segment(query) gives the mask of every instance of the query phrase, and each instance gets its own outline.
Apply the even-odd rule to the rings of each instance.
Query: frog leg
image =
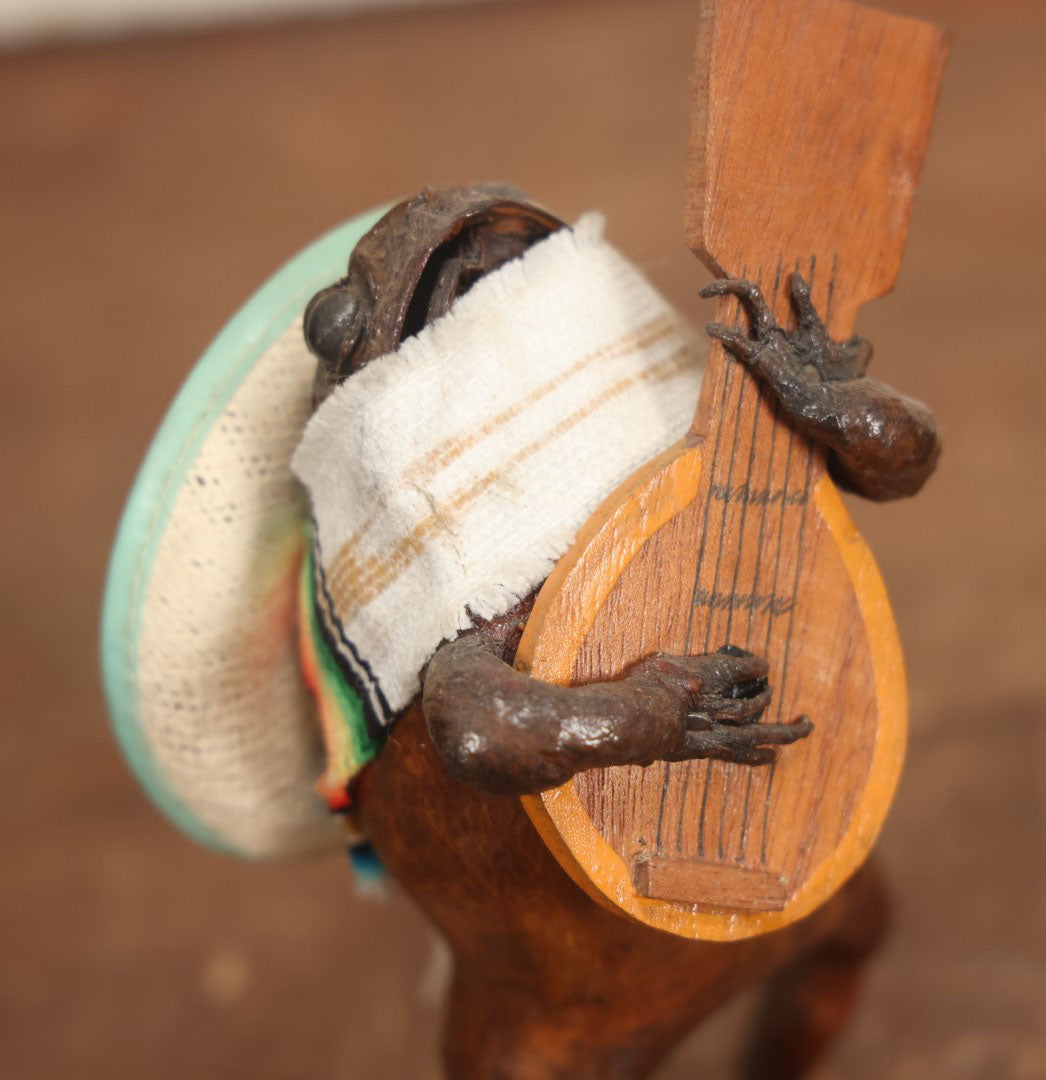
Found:
[[[743,1049],[741,1076],[748,1080],[795,1080],[811,1070],[842,1030],[854,1008],[866,965],[880,945],[889,923],[889,896],[874,859],[863,866],[836,902],[836,926],[778,970],[768,983],[752,1029]]]

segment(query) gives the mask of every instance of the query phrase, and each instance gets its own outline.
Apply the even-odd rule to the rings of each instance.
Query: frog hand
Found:
[[[715,653],[683,657],[660,655],[647,658],[633,669],[634,675],[654,681],[677,695],[679,719],[674,739],[665,756],[669,760],[711,758],[752,765],[770,764],[776,758],[776,747],[792,743],[808,735],[814,727],[806,716],[785,724],[770,724],[759,722],[771,702],[772,692],[767,679],[768,666],[765,660],[733,645],[726,645]]]
[[[790,280],[791,301],[796,317],[795,330],[785,330],[776,322],[757,285],[742,279],[721,279],[701,290],[701,297],[735,295],[751,319],[749,333],[717,323],[707,324],[706,331],[765,383],[792,424],[809,439],[822,443],[831,453],[829,464],[837,483],[877,501],[916,493],[935,468],[940,450],[935,422],[928,407],[865,375],[872,351],[867,341],[855,336],[841,342],[832,341],[812,302],[808,283],[796,272]]]

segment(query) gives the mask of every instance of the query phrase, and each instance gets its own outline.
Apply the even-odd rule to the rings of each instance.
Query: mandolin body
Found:
[[[732,941],[782,927],[808,914],[837,890],[863,862],[877,837],[900,775],[907,727],[905,680],[895,625],[878,568],[825,471],[821,455],[776,415],[751,377],[732,361],[722,389],[721,416],[712,448],[691,437],[670,448],[605,501],[543,586],[517,652],[517,666],[548,682],[575,684],[616,677],[637,659],[654,653],[697,654],[734,643],[768,658],[775,697],[764,723],[809,715],[815,730],[764,767],[698,760],[590,770],[558,788],[522,800],[531,819],[567,872],[596,899],[652,927],[691,938]],[[755,451],[742,462],[731,451],[731,422],[750,425]]]

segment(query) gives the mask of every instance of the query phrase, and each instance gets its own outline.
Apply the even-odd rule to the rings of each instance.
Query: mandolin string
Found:
[[[723,501],[723,515],[719,535],[715,566],[709,596],[703,652],[707,654],[710,650],[717,591],[722,559],[726,538],[726,523],[729,515],[730,495],[733,488],[733,474],[739,440],[738,436],[743,416],[746,391],[752,380],[741,363],[730,358],[731,370],[738,369],[741,381],[734,421],[733,436],[725,482],[721,485],[725,490]],[[704,856],[706,817],[714,763],[710,758],[706,765],[698,829],[698,856]],[[741,305],[738,304],[733,323],[735,329],[739,327],[741,316]],[[682,832],[685,803],[681,803],[679,831]],[[711,474],[711,483],[716,483],[715,462]],[[747,271],[742,271],[743,278]]]
[[[802,547],[808,515],[809,494],[815,456],[814,448],[809,445],[806,449],[806,464],[804,484],[804,492],[796,551],[796,566],[792,592],[792,603],[789,610],[784,652],[781,667],[781,678],[776,723],[781,723],[787,678],[802,557]],[[761,863],[766,864],[769,814],[776,764],[776,760],[770,764],[764,812],[761,848]]]
[[[739,366],[720,345],[723,367],[723,387],[717,412],[716,443],[708,460],[701,462],[709,477],[704,519],[701,532],[701,544],[697,552],[697,561],[694,571],[694,586],[690,600],[690,613],[687,623],[687,654],[693,654],[694,621],[698,596],[701,591],[701,572],[705,562],[705,554],[708,538],[708,526],[712,501],[711,490],[716,481],[716,468],[725,425],[726,404],[730,399],[730,390],[733,385],[734,368]],[[692,760],[685,763],[682,788],[679,801],[679,818],[676,829],[676,850],[681,852],[683,843],[683,821],[695,765]],[[666,767],[664,784],[661,795],[661,808],[657,816],[658,851],[661,843],[661,831],[668,788],[669,771]],[[697,843],[698,854],[704,852],[704,818],[698,828]],[[739,302],[734,311],[732,325],[735,330],[741,325],[742,308]],[[703,651],[708,652],[709,622],[705,622],[705,647]],[[707,798],[707,773],[711,768],[711,761],[705,761],[706,781],[705,794]],[[719,537],[720,548],[716,562],[722,554],[722,528]],[[744,278],[746,271],[743,267],[740,275]],[[723,512],[725,522],[726,505],[724,501]]]
[[[816,450],[812,445],[808,445],[806,474],[804,484],[804,497],[797,548],[796,574],[793,589],[793,607],[789,614],[789,623],[782,672],[782,690],[778,705],[778,712],[776,722],[780,723],[783,710],[784,697],[783,692],[787,670],[794,619],[794,607],[797,599],[803,538],[806,527],[813,466],[816,456]],[[827,291],[823,322],[827,327],[830,323],[839,260],[838,253],[834,253]],[[765,865],[770,802],[774,770],[772,765],[766,796],[761,849],[761,862]],[[816,255],[811,260],[810,283],[812,288],[816,264]]]
[[[794,626],[802,558],[802,549],[808,514],[809,495],[815,456],[814,447],[804,439],[806,459],[802,502],[796,548],[796,558],[784,650],[781,666],[781,679],[778,691],[778,702],[775,723],[781,724],[782,720],[792,638]],[[770,810],[776,769],[776,758],[768,767],[768,777],[765,797],[761,841],[761,865],[766,866]],[[812,256],[808,281],[812,289],[816,268],[816,256]],[[797,436],[793,428],[789,433],[790,449]],[[788,476],[786,472],[785,487],[787,491]],[[797,263],[795,270],[801,270]],[[768,630],[767,645],[770,636]]]
[[[758,454],[757,440],[762,409],[757,385],[753,405],[753,417],[749,440],[749,457],[744,481],[737,491],[741,502],[741,509],[737,532],[737,554],[730,588],[728,594],[727,621],[723,639],[724,643],[730,643],[734,613],[738,600],[738,591],[744,541],[744,529],[752,494],[751,487],[755,464]],[[725,833],[727,797],[727,788],[730,770],[724,767],[722,807],[719,820],[718,837],[718,856],[721,861],[725,859]],[[757,548],[755,574],[749,589],[749,599],[750,611],[754,608],[756,583],[758,579],[759,553]],[[750,372],[746,372],[745,386],[755,382],[755,376]],[[737,433],[734,438],[739,441],[741,411],[740,400]],[[776,296],[780,273],[779,268],[772,295]],[[747,771],[749,783],[751,776],[751,767]],[[768,492],[772,477],[767,482]],[[742,834],[746,827],[743,821]],[[745,805],[747,813],[747,791]],[[757,279],[762,277],[761,270]]]
[[[709,593],[704,646],[702,651],[707,654],[711,649],[712,632],[722,556],[725,547],[726,533],[725,527],[729,512],[729,495],[732,488],[733,472],[738,440],[737,436],[746,390],[750,380],[742,371],[732,445],[725,480],[721,486],[726,489],[726,496],[723,500],[723,518],[720,530],[712,581]],[[714,764],[713,759],[709,759],[705,770],[698,829],[698,855],[704,856],[706,817]],[[737,361],[731,360],[731,367],[741,367]],[[682,810],[681,806],[680,831],[682,828]]]
[[[838,269],[839,259],[838,251],[832,256],[832,268],[829,281],[825,306],[825,312],[823,321],[826,328],[830,325],[833,299]]]
[[[686,655],[691,655],[694,618],[700,582],[700,571],[704,557],[712,499],[708,497],[705,502],[703,523],[685,640]],[[671,763],[666,763],[663,772],[663,781],[658,816],[656,836],[656,845],[658,853],[663,852],[663,821],[668,788]],[[722,388],[717,416],[722,416],[729,393],[732,371],[727,361],[723,373]],[[708,469],[718,454],[724,425],[720,422],[717,427],[715,443]],[[684,806],[693,762],[687,761],[684,767],[683,802]],[[682,823],[677,838],[677,849],[681,851],[682,837]]]
[[[748,620],[745,636],[745,648],[750,644],[753,632],[756,607],[756,599],[762,568],[763,545],[773,486],[773,471],[774,457],[777,443],[779,408],[776,397],[771,405],[763,403],[761,399],[756,402],[757,416],[753,426],[752,455],[747,483],[751,480],[752,463],[756,455],[756,435],[758,428],[760,405],[767,409],[772,408],[769,450],[766,475],[766,500],[763,504],[757,537],[755,563],[752,578]],[[747,771],[737,862],[743,864],[747,842],[751,794],[753,785],[754,769],[750,767]],[[782,263],[778,259],[770,298],[770,304],[776,303],[783,271]],[[720,844],[720,859],[724,857],[721,829]],[[731,623],[728,619],[728,635]],[[768,617],[772,606],[768,607]],[[736,590],[736,573],[734,591]]]
[[[782,484],[782,493],[777,521],[777,533],[773,572],[768,595],[771,599],[767,607],[767,621],[762,654],[768,657],[772,636],[775,613],[775,607],[772,598],[777,596],[777,589],[784,543],[785,504],[791,472],[791,463],[794,446],[794,430],[786,422],[787,442]],[[765,864],[765,846],[766,824],[764,813],[762,855],[761,861]],[[768,765],[768,796],[773,777],[774,763]],[[779,403],[775,402],[775,417],[779,411]],[[775,281],[780,286],[780,274]],[[747,834],[747,821],[743,830]],[[769,800],[767,796],[766,807],[768,808]]]
[[[714,462],[717,460],[724,427],[722,420],[733,376],[733,365],[724,352],[723,388],[717,415],[720,419],[717,428],[715,445],[707,466],[710,479],[708,496],[705,502],[701,539],[695,573],[695,577],[687,628],[686,645],[686,654],[692,656],[694,621],[700,587],[700,573],[703,566],[709,528],[709,521],[712,503],[711,486],[714,481]],[[692,775],[695,766],[693,761],[687,761],[684,766],[683,784],[680,803],[681,809],[677,832],[677,850],[682,850],[682,819]],[[666,765],[661,801],[658,837],[660,842],[662,821],[669,781],[669,771]]]

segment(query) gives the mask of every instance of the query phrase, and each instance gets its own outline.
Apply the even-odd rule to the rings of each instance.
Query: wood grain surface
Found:
[[[649,469],[608,500],[542,592],[520,648],[520,663],[535,676],[579,683],[610,677],[650,653],[699,654],[735,643],[769,658],[775,695],[771,718],[778,724],[807,713],[816,730],[764,768],[706,760],[593,770],[525,804],[545,837],[559,830],[566,842],[555,844],[572,873],[630,914],[665,930],[728,940],[783,926],[821,904],[866,857],[888,810],[902,762],[907,715],[903,668],[891,611],[872,558],[831,489],[822,453],[797,434],[754,377],[714,342],[692,432],[652,474]],[[836,0],[780,0],[774,3],[710,0],[703,6],[698,36],[686,221],[687,241],[717,275],[754,279],[787,324],[789,272],[802,270],[834,337],[850,333],[857,305],[888,290],[895,280],[944,60],[944,35],[933,26]],[[695,886],[689,895],[650,892],[649,857],[660,866],[675,857],[703,871],[675,875]],[[784,883],[779,903],[745,901],[753,874],[768,874]],[[722,300],[719,321],[739,321],[733,299]],[[563,589],[580,589],[577,600],[563,602]],[[553,652],[571,658],[569,676]]]

